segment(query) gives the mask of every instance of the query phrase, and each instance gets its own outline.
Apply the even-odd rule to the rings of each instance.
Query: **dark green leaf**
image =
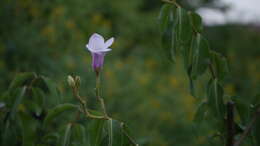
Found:
[[[236,109],[239,115],[240,119],[241,120],[243,125],[247,124],[250,118],[250,106],[240,98],[235,96],[231,97],[232,100],[235,104]]]
[[[210,51],[211,58],[211,62],[214,70],[213,70],[215,75],[218,79],[223,80],[225,78],[229,71],[228,64],[226,58],[224,57],[220,54],[214,51]]]
[[[17,109],[20,104],[21,103],[24,96],[27,88],[25,87],[21,88],[19,88],[16,93],[17,93],[17,95],[14,103],[11,109],[10,117],[13,118],[14,118],[15,115],[17,111]]]
[[[214,116],[220,118],[218,119],[223,119],[224,117],[225,108],[223,100],[223,93],[224,95],[223,89],[219,84],[217,79],[213,79],[209,81],[207,88],[207,92],[209,108],[211,109],[212,113]]]
[[[87,139],[88,141],[85,131],[85,127],[83,125],[79,124],[73,124],[71,134],[71,145],[80,146],[87,146]]]
[[[11,83],[9,87],[10,90],[13,90],[14,88],[21,87],[27,84],[29,85],[37,76],[35,73],[27,72],[29,73],[22,73],[18,74],[15,78]]]
[[[192,55],[192,60],[191,75],[192,79],[196,79],[197,77],[198,76],[203,74],[206,70],[209,64],[210,60],[209,48],[208,41],[199,34],[197,34],[194,39],[194,40],[191,45]]]
[[[200,124],[205,118],[205,115],[207,111],[208,107],[206,102],[202,102],[197,109],[196,113],[194,117],[194,121],[196,124]]]
[[[61,104],[57,106],[49,111],[47,115],[44,120],[44,125],[46,126],[52,122],[58,115],[66,111],[77,110],[78,108],[79,107],[73,104]]]
[[[174,24],[175,22],[173,14],[175,9],[172,6],[168,7],[167,5],[167,11],[163,11],[165,19],[160,21],[163,21],[162,39],[162,47],[165,55],[168,59],[169,60],[174,61],[175,59],[176,52],[175,50],[174,43],[175,37],[174,32],[175,34],[174,28]]]
[[[66,146],[70,146],[71,129],[72,125],[70,122],[66,127],[65,136],[64,134],[63,144],[61,145]]]
[[[197,32],[201,33],[203,30],[203,26],[201,17],[196,13],[194,12],[190,12],[189,14],[192,25],[194,30]]]
[[[164,4],[161,9],[160,12],[159,16],[158,20],[159,18],[160,28],[161,32],[163,32],[167,29],[169,21],[170,21],[169,18],[170,13],[172,13],[172,10],[173,6],[169,4]]]
[[[178,21],[177,22],[175,29],[176,29],[177,39],[178,43],[180,43],[180,46],[178,47],[185,47],[179,49],[186,49],[190,47],[189,44],[191,40],[192,36],[192,28],[188,13],[187,12],[186,10],[180,7],[178,7],[176,12],[176,16],[175,16]]]
[[[105,121],[106,120],[92,120],[88,127],[89,127],[90,140],[91,146],[99,146],[101,144],[103,136],[104,136],[103,132]]]

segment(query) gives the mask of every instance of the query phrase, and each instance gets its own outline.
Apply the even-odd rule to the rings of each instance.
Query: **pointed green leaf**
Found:
[[[210,51],[211,58],[211,62],[214,70],[214,73],[218,79],[223,80],[229,72],[228,64],[226,58],[220,54],[214,51]]]
[[[66,111],[77,110],[78,110],[78,106],[73,104],[61,104],[57,106],[49,111],[48,112],[48,113],[44,120],[44,126],[46,126],[50,124],[58,115]]]
[[[90,140],[91,146],[99,146],[101,143],[104,135],[103,132],[105,121],[106,120],[92,120],[88,127],[89,127]]]
[[[203,29],[202,19],[201,18],[199,14],[198,16],[198,14],[194,12],[190,12],[189,14],[193,29],[197,32],[200,33],[202,33]]]
[[[20,105],[25,94],[27,88],[25,87],[21,88],[18,88],[16,94],[17,95],[14,103],[11,109],[10,117],[13,118],[14,118],[15,115],[17,111],[18,106]]]
[[[34,73],[29,72],[27,73],[21,73],[17,75],[11,83],[9,87],[9,90],[13,90],[14,88],[21,87],[27,84],[29,85],[31,81],[37,77],[38,76]]]
[[[181,49],[187,49],[191,40],[192,36],[192,28],[188,13],[186,10],[180,7],[178,7],[176,13],[176,19],[178,20],[176,26],[176,28],[177,40],[180,45],[179,47],[185,47],[183,48],[178,48]]]
[[[207,103],[206,102],[202,102],[198,107],[196,113],[194,117],[194,121],[196,124],[200,124],[205,118],[205,115],[208,109]]]
[[[72,126],[71,135],[71,145],[80,146],[84,146],[88,145],[87,142],[88,140],[85,132],[86,130],[84,126],[80,124],[76,124],[76,123]]]
[[[169,4],[164,4],[161,9],[160,12],[158,19],[159,19],[160,27],[161,32],[163,32],[167,29],[169,21],[169,15],[171,12],[171,8],[172,10],[173,6]]]
[[[209,64],[210,60],[209,48],[208,41],[199,34],[198,33],[194,39],[192,46],[191,45],[192,51],[192,64],[191,77],[194,79],[198,78],[196,77],[203,74],[206,70]]]
[[[240,98],[236,96],[232,96],[234,97],[231,97],[232,101],[235,103],[235,107],[239,115],[240,119],[241,120],[243,125],[247,124],[248,120],[249,122],[250,116],[250,106]]]
[[[61,145],[66,146],[70,146],[71,129],[72,125],[70,122],[66,127],[65,133],[63,141],[63,144]]]
[[[215,117],[219,117],[220,119],[224,118],[224,114],[225,110],[224,108],[225,108],[223,100],[223,93],[224,95],[223,89],[219,84],[217,79],[213,79],[209,81],[207,88],[207,92],[209,108],[211,109],[212,113]]]
[[[174,20],[174,14],[175,8],[172,6],[168,6],[167,4],[167,9],[163,12],[164,14],[164,20],[161,20],[163,24],[160,25],[163,25],[162,36],[162,45],[163,51],[168,60],[173,61],[174,63],[175,59],[176,51],[175,52],[174,42],[175,38],[174,33],[175,33],[174,28],[174,24],[176,20]]]

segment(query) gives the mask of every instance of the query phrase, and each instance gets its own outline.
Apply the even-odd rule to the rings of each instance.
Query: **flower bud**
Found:
[[[68,81],[69,86],[74,87],[75,87],[75,82],[72,76],[69,75],[67,78],[67,83]]]

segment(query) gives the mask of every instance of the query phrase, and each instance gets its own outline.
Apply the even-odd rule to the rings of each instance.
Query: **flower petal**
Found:
[[[114,42],[114,38],[113,37],[111,38],[105,42],[105,48],[106,48],[110,47],[113,43]]]
[[[98,50],[104,48],[104,44],[105,46],[104,42],[104,38],[100,35],[96,33],[95,33],[90,37],[89,42],[87,46],[90,51],[90,49],[94,50]]]

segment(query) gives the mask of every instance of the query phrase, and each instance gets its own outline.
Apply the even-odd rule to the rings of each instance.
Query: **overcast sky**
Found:
[[[230,8],[226,13],[220,12],[221,11],[205,8],[203,8],[197,11],[201,14],[202,18],[203,16],[203,20],[206,24],[210,25],[221,24],[232,22],[249,23],[260,23],[260,0],[219,0],[219,3],[222,4],[227,4],[231,7]]]

